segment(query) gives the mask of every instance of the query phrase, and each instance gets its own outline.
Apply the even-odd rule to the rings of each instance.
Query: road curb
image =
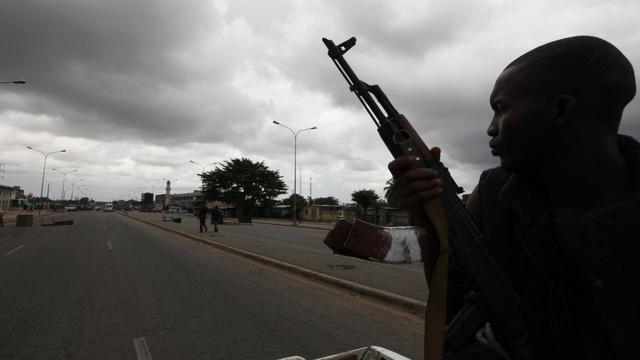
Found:
[[[319,230],[330,230],[334,227],[333,226],[327,223],[327,227],[322,227],[302,224],[297,224],[295,225],[287,223],[275,222],[265,221],[258,219],[257,221],[254,217],[254,219],[252,219],[252,223],[264,224],[271,225],[282,226],[293,227],[310,229]]]
[[[278,260],[214,241],[164,226],[160,224],[120,212],[116,212],[127,217],[138,221],[208,245],[216,248],[225,251],[251,259],[259,262],[268,265],[292,272],[303,276],[352,291],[361,295],[371,297],[403,308],[423,317],[426,310],[426,303],[421,301],[362,284],[339,278]]]

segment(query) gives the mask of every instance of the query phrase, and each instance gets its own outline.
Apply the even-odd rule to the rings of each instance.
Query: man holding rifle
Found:
[[[617,134],[624,107],[634,98],[636,89],[633,67],[624,55],[610,43],[596,37],[579,36],[558,40],[538,47],[519,57],[505,68],[496,81],[490,100],[494,114],[487,131],[492,155],[500,157],[500,166],[483,173],[467,204],[467,208],[484,236],[487,247],[507,272],[523,302],[522,310],[528,332],[528,340],[523,344],[507,344],[499,322],[486,314],[484,322],[463,345],[452,346],[448,341],[445,359],[498,359],[524,357],[534,359],[628,359],[639,355],[634,345],[640,338],[640,272],[636,258],[640,252],[640,238],[636,229],[640,216],[640,144],[632,138]],[[412,156],[400,156],[390,163],[389,168],[394,176],[398,205],[424,218],[421,205],[443,192],[442,182],[437,172],[429,168],[414,166],[418,161]],[[468,276],[455,258],[451,256],[448,309],[448,323],[468,301]],[[434,147],[430,153],[438,160],[441,151]],[[517,347],[519,355],[515,356],[509,350]]]

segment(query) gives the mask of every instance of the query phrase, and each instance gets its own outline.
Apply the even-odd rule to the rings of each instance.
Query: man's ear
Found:
[[[559,96],[555,98],[554,102],[555,118],[555,125],[561,126],[568,123],[573,116],[576,110],[576,99],[571,95],[565,94]]]

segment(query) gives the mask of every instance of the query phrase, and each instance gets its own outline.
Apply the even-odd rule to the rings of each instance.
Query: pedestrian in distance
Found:
[[[206,225],[206,220],[207,214],[209,210],[205,202],[202,202],[201,205],[198,210],[198,214],[200,225],[200,232],[203,232],[203,227],[205,232],[209,231]]]
[[[214,232],[218,232],[218,228],[217,224],[220,223],[221,223],[222,214],[218,206],[216,205],[213,209],[212,211],[211,220],[214,225]]]
[[[494,318],[486,316],[481,327],[472,330],[469,339],[455,349],[446,344],[444,359],[630,359],[638,357],[637,342],[640,336],[640,268],[637,262],[640,246],[637,223],[640,215],[640,144],[634,138],[617,133],[623,111],[635,95],[636,85],[633,67],[626,57],[614,46],[605,40],[590,36],[577,36],[554,41],[535,48],[510,63],[497,78],[489,100],[494,113],[487,130],[492,155],[500,158],[500,166],[483,172],[466,205],[467,209],[484,236],[485,244],[510,277],[520,298],[528,336],[522,343],[509,343]],[[443,193],[442,182],[437,173],[429,168],[414,167],[417,159],[403,155],[388,164],[394,177],[398,204],[424,220],[419,206]],[[448,323],[468,301],[468,276],[455,256],[450,256]],[[439,160],[440,149],[432,147],[431,154]]]

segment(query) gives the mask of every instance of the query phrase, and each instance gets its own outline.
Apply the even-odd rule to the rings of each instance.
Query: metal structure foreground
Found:
[[[353,350],[316,359],[314,360],[410,360],[410,359],[385,348],[374,346],[369,346]],[[280,360],[307,360],[299,356],[293,356],[279,359]]]

